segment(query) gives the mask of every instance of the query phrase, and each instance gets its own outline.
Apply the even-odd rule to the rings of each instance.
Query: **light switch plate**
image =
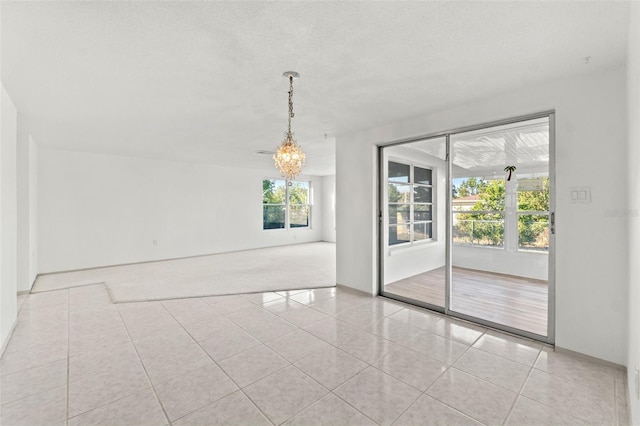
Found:
[[[569,187],[569,197],[570,203],[575,204],[591,204],[591,191],[590,187],[586,186],[580,187]]]

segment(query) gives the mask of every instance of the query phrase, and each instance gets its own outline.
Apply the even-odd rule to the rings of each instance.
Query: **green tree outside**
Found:
[[[532,249],[548,249],[549,243],[549,223],[547,215],[518,215],[518,222],[519,246]],[[542,186],[541,190],[533,191],[518,191],[518,211],[533,211],[548,212],[550,208],[549,199],[549,177],[542,178]]]
[[[460,197],[464,197],[472,195],[476,195],[482,192],[486,188],[488,184],[485,180],[475,177],[471,177],[461,182],[457,188],[454,184],[454,198]]]
[[[479,195],[479,199],[469,212],[455,214],[457,219],[453,231],[455,243],[500,247],[504,245],[504,214],[490,213],[479,213],[489,211],[505,212],[505,180],[486,181],[472,177],[460,183],[453,191],[454,199],[475,194]],[[544,214],[532,214],[530,215],[518,215],[518,224],[519,246],[525,248],[546,250],[548,246],[548,216]],[[542,190],[518,191],[518,211],[526,211],[549,212],[549,180],[546,176],[542,181]]]
[[[504,211],[505,189],[503,180],[496,180],[486,181],[472,177],[462,182],[459,186],[458,194],[478,195],[480,197],[471,210],[479,213],[464,213],[457,214],[457,222],[454,231],[454,241],[462,243],[487,246],[503,246],[504,234],[504,218],[503,214],[485,213],[480,213],[486,211]]]

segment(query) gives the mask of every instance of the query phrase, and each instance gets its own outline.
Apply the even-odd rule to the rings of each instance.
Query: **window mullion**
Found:
[[[516,252],[518,249],[518,207],[517,184],[517,177],[514,173],[514,177],[509,181],[505,181],[505,195],[504,218],[503,248],[509,252]]]
[[[289,197],[289,181],[287,180],[285,184],[285,229],[288,230],[290,229],[290,218]]]
[[[415,239],[414,234],[415,230],[414,219],[415,210],[414,203],[415,202],[414,198],[415,194],[414,181],[414,167],[412,164],[410,167],[410,210],[409,214],[410,238],[410,244],[413,244]]]

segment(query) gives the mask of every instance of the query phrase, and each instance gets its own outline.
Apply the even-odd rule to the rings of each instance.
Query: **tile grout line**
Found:
[[[291,365],[304,375],[308,377],[322,387],[328,390],[328,393],[324,395],[320,398],[307,406],[289,418],[285,422],[296,416],[304,411],[322,399],[324,399],[327,395],[331,394],[335,396],[375,423],[377,423],[366,414],[361,411],[357,408],[334,392],[336,389],[362,372],[368,368],[373,366],[365,361],[363,361],[367,366],[352,375],[337,386],[335,388],[331,389],[324,385],[294,364]],[[329,343],[333,347],[359,360],[359,359],[352,355]],[[319,352],[324,349],[320,349],[308,355],[309,356],[313,355]],[[297,362],[303,360],[307,356],[297,361]]]
[[[136,392],[130,393],[120,396],[115,399],[106,402],[102,402],[98,405],[87,410],[77,414],[69,418],[69,420],[80,416],[90,412],[121,400],[130,396]],[[75,287],[71,287],[67,289],[69,293],[73,288],[84,287],[86,286],[77,286]],[[68,382],[70,386],[70,370],[68,367]],[[109,301],[109,305],[114,305],[113,302]],[[70,355],[68,358],[69,367],[70,365]],[[70,320],[69,322],[69,337],[70,335]],[[82,356],[86,354],[86,353],[82,354],[76,356]],[[86,373],[83,377],[87,377]],[[126,326],[125,327],[125,331],[127,331]],[[97,284],[103,284],[102,282]],[[59,289],[54,291],[60,291]],[[70,313],[70,307],[69,309],[69,315]],[[96,284],[90,284],[93,285],[98,285]],[[77,379],[81,380],[82,378]]]
[[[540,349],[536,358],[530,367],[529,371],[516,395],[516,397],[512,403],[510,408],[505,418],[502,423],[504,426],[508,422],[513,413],[513,411],[517,403],[521,396],[524,397],[522,393],[535,368],[535,366],[539,359],[542,353],[542,349]]]
[[[504,360],[511,361],[523,366],[530,367],[531,367],[531,365],[509,358],[506,357],[502,355],[488,351],[484,349],[478,347],[474,347],[474,349],[481,351],[486,354],[493,355],[500,358]],[[538,355],[536,355],[536,357],[534,361],[534,365],[538,358]],[[542,349],[538,349],[539,352]]]
[[[138,349],[135,344],[132,338],[129,330],[126,323],[122,317],[120,312],[116,306],[116,310],[121,321],[127,333],[130,342],[133,347],[139,362],[142,368],[153,393],[169,425],[173,424],[172,423],[168,416],[167,412],[158,395],[154,385],[150,378],[150,377],[139,353]]]
[[[614,422],[614,425],[620,425],[620,420],[619,405],[618,400],[620,399],[620,395],[618,393],[618,384],[619,380],[618,375],[614,371],[613,375],[614,379],[614,400],[613,398],[614,404],[614,414],[613,418]],[[626,396],[627,392],[626,391],[627,387],[625,383],[626,379],[623,379],[622,387],[625,389],[625,397],[624,395],[625,403],[625,407],[628,406],[626,402]],[[625,374],[626,376],[626,371]]]
[[[0,402],[0,414],[1,412],[1,406],[15,403],[32,397],[38,395],[54,390],[59,387],[65,386],[61,385],[50,388],[38,391],[8,402]],[[63,361],[68,362],[63,358],[61,359],[52,361],[45,364],[40,365],[21,370],[6,374],[5,376],[11,376],[9,375],[19,374],[31,370],[39,368],[47,367],[51,364]]]
[[[478,342],[483,336],[485,336],[488,329],[484,329],[486,330],[477,338],[474,341],[471,345],[467,345],[468,347],[465,351],[448,365],[444,372],[441,373],[434,381],[423,393],[425,395],[432,398],[462,414],[474,420],[484,424],[484,423],[477,419],[467,414],[439,399],[432,396],[427,393],[436,383],[441,378],[449,371],[452,369],[456,369],[453,365],[472,349],[474,344]],[[484,381],[486,380],[480,378],[476,376],[469,373],[460,370],[458,370]],[[439,336],[455,342],[462,343],[458,341],[442,336]],[[430,333],[438,336],[440,335],[434,333]],[[487,382],[493,384],[493,383],[487,381]]]
[[[51,364],[63,361],[67,363],[67,372],[66,374],[67,380],[65,384],[68,383],[68,353],[69,337],[67,334],[67,355],[58,359],[50,360],[43,364],[38,364],[0,375],[0,383],[3,377],[20,374],[35,369],[47,367]],[[28,394],[17,399],[6,402],[0,402],[0,406],[4,405],[13,404],[27,399],[50,391],[62,386],[64,385],[61,385],[52,387],[33,393]],[[9,353],[22,352],[29,352],[32,346],[27,347],[27,349],[18,350]],[[9,339],[9,344],[13,337],[13,333]],[[65,424],[66,422],[66,408],[65,410]],[[65,290],[66,289],[56,290],[57,291]],[[67,396],[68,394],[68,388],[67,390]],[[1,412],[1,406],[0,408],[0,414]],[[32,294],[30,293],[26,295]]]
[[[367,418],[371,420],[371,421],[376,424],[380,424],[377,422],[368,415],[344,399],[339,395],[334,392],[335,388],[334,390],[330,390],[328,394],[322,397],[321,399],[323,399],[328,395],[330,394],[334,396]],[[347,381],[354,377],[355,377],[355,375],[350,378]],[[311,406],[307,407],[303,411],[304,411],[308,408]],[[338,386],[339,388],[342,384]],[[301,412],[297,414],[299,414],[303,412],[301,411]],[[356,374],[356,375],[360,373],[360,372]],[[346,380],[345,382],[342,383],[346,383]],[[410,405],[413,405],[413,401],[412,404]]]
[[[70,402],[69,398],[70,394],[70,313],[71,297],[70,299],[71,287],[66,289],[67,297],[67,322],[68,320],[67,329],[67,351],[66,358],[67,370],[66,385],[67,383],[66,392],[66,423],[68,423],[70,419],[69,418]],[[511,405],[506,417],[503,421],[503,425],[510,420],[517,402],[521,397],[525,397],[522,393],[527,383],[531,376],[534,371],[541,371],[550,375],[552,374],[544,370],[540,370],[536,368],[536,364],[540,359],[542,355],[543,350],[539,348],[536,358],[532,365],[528,366],[529,368],[528,373],[520,387],[519,391],[516,393],[516,397]],[[129,340],[134,347],[136,354],[141,365],[150,384],[155,396],[163,411],[167,420],[169,419],[160,400],[157,394],[140,356],[138,352],[137,348],[130,334],[126,324],[119,310],[118,309],[118,314],[121,321],[126,329]],[[474,349],[473,345],[477,343],[485,334],[486,336],[486,329],[471,345],[444,370],[434,381],[421,395],[425,395],[441,377],[453,368],[458,370],[454,365],[456,362],[472,349]],[[202,347],[199,342],[195,340],[193,336],[189,333],[181,322],[177,320],[169,310],[163,305],[164,310],[168,312],[169,314],[192,339],[207,355],[213,362],[216,365],[220,368],[222,372],[226,375],[226,372],[219,366],[218,362],[213,359]],[[257,380],[256,382],[259,381],[276,373],[289,366],[293,366],[304,375],[309,377],[316,382],[316,380],[300,369],[293,363],[278,354],[279,356],[287,361],[288,365],[264,377]],[[327,396],[328,394],[332,394],[338,398],[343,401],[348,405],[351,406],[348,402],[343,400],[340,396],[334,393],[334,390],[329,389],[329,392],[317,400],[307,406],[302,410],[289,418],[285,422],[296,415],[297,415]],[[293,333],[298,330],[308,333],[319,339],[324,341],[325,340],[295,324],[291,323],[296,329],[295,330],[270,340],[267,343],[269,342]],[[329,317],[335,320],[346,324],[359,330],[360,332],[374,334],[368,331],[340,320],[334,316],[325,313],[327,312],[317,311],[323,313]],[[369,367],[382,371],[382,373],[386,374],[403,383],[404,383],[413,388],[413,386],[406,383],[400,379],[398,379],[390,374],[385,372],[372,364],[364,360],[361,360]],[[236,383],[229,377],[228,377],[238,388],[242,392],[245,397],[247,397],[256,408],[260,412],[270,421],[271,421],[256,405]],[[619,393],[616,387],[616,385],[618,378],[614,375],[614,387],[613,392],[614,402],[617,402],[618,394]],[[356,357],[336,346],[332,343],[328,341],[325,341],[331,346],[357,359],[361,359],[358,357]],[[431,359],[428,355],[423,354],[401,344],[398,344],[398,346],[427,357]],[[619,422],[619,414],[616,407],[614,410],[613,418],[614,422]],[[403,411],[394,421],[396,421],[405,414],[408,409],[418,400],[413,401],[406,410]],[[256,305],[259,307],[277,317],[288,323],[288,321],[273,313],[264,308],[262,305]],[[494,353],[483,351],[482,349],[474,348],[487,353],[508,360],[510,359]],[[393,344],[397,344],[395,342],[388,339],[382,336],[373,335],[381,339],[387,340]],[[355,309],[363,305],[359,305],[342,311],[340,312],[346,312]],[[393,350],[384,353],[384,354],[376,359],[378,360],[390,354]],[[350,380],[358,374],[364,370],[361,370],[343,382],[344,383]],[[232,394],[232,392],[205,406],[209,405]],[[259,341],[260,344],[273,351],[266,343]],[[205,408],[202,407],[179,418],[182,418],[190,414],[203,408]],[[478,378],[489,383],[495,384],[487,380],[479,377]],[[316,351],[302,358],[303,359],[317,352]],[[450,407],[450,406],[442,401],[438,400],[440,402],[445,405]],[[226,318],[226,314],[224,314],[219,318]],[[561,411],[572,416],[573,415],[563,410]],[[316,322],[307,325],[310,326],[316,324]],[[318,382],[323,388],[327,388],[325,386]],[[451,408],[457,411],[455,412],[461,412],[453,407]],[[463,413],[461,413],[470,418],[474,418]],[[358,409],[352,406],[356,411],[360,412]],[[215,306],[208,303],[206,303],[210,306],[214,307]],[[466,373],[476,377],[478,377],[470,373]],[[112,401],[103,405],[105,405],[116,401]],[[384,316],[382,318],[386,318],[389,316]],[[552,375],[556,377],[560,377],[561,376]],[[366,414],[362,413],[364,415],[369,418]],[[456,340],[446,338],[453,341]],[[336,389],[342,385],[337,386]],[[22,309],[25,306],[21,306]],[[439,336],[445,338],[447,337],[441,336]],[[548,405],[540,403],[546,406]],[[516,362],[518,361],[510,360]],[[418,399],[421,397],[419,395]],[[323,320],[319,320],[319,322]],[[430,397],[430,395],[426,395]]]
[[[163,308],[180,326],[185,332],[207,356],[234,385],[238,388],[237,391],[232,392],[193,411],[182,416],[178,419],[176,421],[196,412],[201,409],[221,400],[234,393],[240,391],[269,422],[275,425],[274,423],[257,405],[244,391],[243,388],[238,385],[216,361],[212,357],[200,344],[191,334],[184,326],[181,322],[177,320],[169,310],[160,301],[159,303]],[[221,313],[223,317],[227,319],[246,332],[245,330],[233,321],[228,319],[224,313]],[[248,385],[249,386],[254,383],[258,381],[263,379],[263,377]],[[261,345],[266,346],[263,342],[257,339]],[[276,372],[282,371],[283,369],[288,367],[283,367],[282,369],[278,369]],[[270,375],[276,373],[274,372],[264,377],[270,377]],[[253,348],[257,347],[260,345],[255,345]],[[289,361],[285,359],[286,363]],[[213,306],[206,303],[210,306],[214,307]],[[246,350],[253,349],[250,348]],[[243,351],[239,353],[246,352]]]
[[[628,390],[628,375],[627,371],[624,371],[624,375],[623,377],[622,384],[624,391],[624,406],[625,412],[624,414],[625,418],[630,420],[631,415],[630,414],[631,405],[630,404],[630,397]],[[616,408],[617,410],[617,405]]]
[[[455,369],[454,364],[473,348],[473,346],[468,346],[468,348],[449,365],[447,367],[433,382],[422,394],[426,396],[432,398],[437,401],[469,418],[482,424],[486,424],[480,420],[441,400],[435,397],[428,394],[427,392],[432,389],[435,385],[445,374],[452,369]],[[473,377],[494,385],[499,386],[469,373],[467,373],[461,370],[458,370]],[[478,337],[474,340],[473,345],[481,338],[486,334],[487,329]],[[448,339],[453,341],[453,339]]]
[[[329,316],[335,320],[342,322],[349,326],[355,328],[360,332],[368,333],[376,337],[387,341],[394,345],[396,345],[403,349],[410,351],[434,361],[439,362],[444,362],[417,351],[409,347],[402,343],[398,343],[388,339],[386,337],[375,334],[363,328],[341,320],[333,316]],[[324,341],[338,350],[347,354],[375,369],[381,371],[381,372],[390,376],[404,384],[422,393],[426,393],[426,389],[424,392],[410,384],[405,382],[405,381],[394,376],[377,367],[371,363],[352,354],[344,350],[332,343],[306,330],[302,329],[304,331]],[[463,344],[468,347],[456,360],[460,359],[472,346],[467,345],[466,343],[462,343],[452,339],[429,332],[431,334],[456,342]],[[392,348],[391,350],[383,354],[375,360],[377,361],[394,351]],[[436,379],[434,383],[443,375],[445,374],[453,363],[444,370]],[[477,337],[473,344],[479,340],[486,332],[486,330]],[[389,317],[384,315],[379,319],[372,322],[371,325],[380,320]],[[364,370],[364,369],[349,378],[345,382],[351,379]],[[428,332],[426,330],[415,327],[423,332]],[[361,305],[351,308],[352,309],[359,308]],[[303,359],[313,354],[309,354],[301,359]],[[440,320],[444,318],[439,318],[434,324]],[[434,384],[432,384],[427,390]]]
[[[66,358],[67,363],[66,398],[65,425],[69,423],[70,405],[70,298],[70,290],[66,288],[67,298],[67,360]]]
[[[545,401],[541,401],[532,397],[521,395],[525,398],[527,398],[552,410],[558,411],[563,413],[567,415],[580,421],[584,421],[577,415],[572,412],[566,410],[562,408],[555,407]],[[553,373],[549,371],[538,368],[536,368],[536,364],[542,355],[544,351],[544,344],[543,347],[540,351],[539,354],[531,368],[531,373],[536,371],[543,374],[550,376],[557,379],[571,380],[564,376]],[[591,388],[585,385],[573,382],[572,385],[577,387],[583,390]],[[614,377],[614,388],[615,386],[615,375]],[[553,353],[557,353],[554,350]],[[528,376],[527,379],[528,380],[530,376]],[[615,388],[614,390],[614,396],[615,394]],[[615,405],[615,398],[614,403]]]
[[[412,385],[390,374],[368,362],[363,360],[362,361],[366,363],[371,367],[383,373],[388,375],[398,381],[420,392],[420,395],[398,416],[394,419],[392,423],[396,422],[400,418],[411,408],[420,397],[424,395],[428,397],[432,398],[445,405],[464,415],[477,421],[480,421],[445,403],[427,394],[427,391],[443,376],[452,368],[454,363],[465,355],[480,338],[485,335],[486,329],[477,337],[471,345],[466,344],[450,338],[433,333],[423,329],[419,329],[423,332],[427,332],[454,342],[457,342],[468,346],[466,350],[459,356],[449,365],[446,368],[440,375],[438,375],[431,385],[424,391],[416,388]],[[419,352],[403,344],[392,341],[383,336],[379,336],[372,333],[360,327],[354,326],[355,327],[362,331],[370,333],[377,337],[381,338],[399,346],[404,349],[408,350],[432,360],[439,362],[443,362],[428,355]],[[393,349],[379,357],[376,361],[379,360],[394,351]],[[443,317],[435,321],[434,324],[443,319]],[[389,316],[384,316],[380,319],[387,318]],[[355,374],[358,375],[361,371]],[[378,321],[377,319],[374,323]],[[413,340],[412,338],[408,340]]]
[[[344,353],[366,364],[367,366],[353,374],[333,389],[329,389],[294,364],[291,364],[302,373],[309,377],[323,387],[329,390],[329,394],[333,395],[375,423],[378,423],[368,415],[357,408],[334,392],[339,387],[367,369],[371,368],[389,376],[398,381],[418,391],[420,395],[394,420],[394,422],[404,414],[422,395],[422,391],[407,383],[378,368],[371,363],[356,356],[340,348],[331,342],[327,341],[300,327],[299,329],[310,334],[315,337],[327,343],[332,347],[339,351]],[[362,328],[343,321],[332,315],[327,314],[330,318],[355,328],[359,331],[371,334],[374,336],[387,341],[392,344],[396,343],[382,336],[376,335]],[[379,356],[374,362],[379,360],[392,352],[393,349]],[[298,362],[324,349],[319,350],[307,355],[296,362]],[[306,410],[318,400],[305,408],[290,418],[292,418]],[[345,309],[341,312],[345,312],[350,309],[357,309],[365,304]],[[372,324],[388,316],[382,315],[379,319],[375,320]],[[327,394],[320,399],[326,398]],[[398,344],[398,346],[405,347],[402,345]],[[412,349],[404,347],[407,349]]]
[[[79,288],[96,285],[102,284],[106,284],[105,283],[104,281],[97,281],[95,282],[78,285],[68,285],[64,287],[35,291],[31,290],[28,294],[41,294],[48,293],[65,290],[69,290],[75,288]]]
[[[415,403],[418,399],[424,395],[424,392],[421,391],[399,379],[384,371],[379,369],[373,365],[369,365],[367,368],[372,368],[379,371],[383,374],[385,374],[394,379],[408,386],[413,389],[418,391],[418,395],[399,415],[392,420],[391,424],[395,423],[398,419],[404,415]],[[361,372],[367,369],[365,368]],[[344,402],[346,402],[350,405],[347,401]],[[342,383],[346,383],[346,381]],[[338,396],[339,398],[339,395],[335,395]]]
[[[468,352],[469,352],[472,347],[473,346],[468,346],[466,350],[459,356],[448,365],[444,372],[441,373],[434,381],[423,393],[426,394],[435,384],[441,378],[452,368],[455,363],[456,362],[460,359]],[[484,332],[473,342],[475,343],[481,337],[486,333]],[[434,359],[426,355],[424,355],[431,359]],[[436,360],[436,361],[441,362],[443,361],[440,361]],[[453,339],[449,339],[447,340],[451,340]],[[437,400],[441,402],[443,401]],[[407,348],[410,349],[412,348]],[[475,377],[477,376],[472,376]],[[438,398],[433,398],[436,399]]]
[[[618,406],[618,399],[617,390],[618,384],[617,386],[618,379],[615,373],[614,374],[613,398],[614,404],[613,417],[614,425],[619,425]]]
[[[474,417],[473,416],[462,411],[458,408],[453,406],[446,402],[441,400],[434,396],[430,395],[427,393],[435,384],[435,383],[451,369],[456,369],[451,365],[438,377],[428,389],[423,392],[423,395],[433,399],[444,405],[465,416],[466,417],[471,419],[481,424],[485,425],[486,423]],[[470,374],[461,370],[457,370],[466,374]],[[478,378],[478,379],[482,380],[486,382],[486,381],[483,379]],[[487,383],[493,384],[491,382],[487,382]],[[476,376],[471,377],[477,378]]]
[[[309,408],[330,394],[333,395],[372,421],[377,424],[371,417],[364,413],[333,391],[365,370],[370,367],[376,369],[376,367],[365,361],[345,351],[331,343],[318,337],[298,326],[298,329],[311,335],[326,343],[337,350],[346,354],[366,364],[367,366],[350,376],[336,387],[332,389],[329,388],[301,369],[293,363],[289,364],[301,373],[315,382],[323,388],[328,390],[328,393],[323,396],[294,414],[283,422],[281,424],[286,422]],[[325,349],[326,348],[321,348],[305,356],[297,361],[298,362]],[[275,372],[265,376],[265,378],[275,374]]]
[[[338,395],[333,392],[333,390],[328,388],[314,378],[309,375],[287,359],[283,357],[272,349],[266,344],[269,342],[263,342],[257,339],[260,343],[260,345],[265,346],[267,349],[271,350],[286,361],[288,365],[282,368],[270,373],[265,376],[260,378],[249,384],[245,386],[245,388],[274,375],[289,367],[293,367],[302,374],[315,382],[323,388],[327,390],[328,392],[320,398],[302,409],[290,417],[284,420],[281,424],[287,421],[306,410],[308,408],[327,396],[327,395],[331,394],[335,396],[346,403],[360,413],[373,421],[369,416],[362,412],[358,409],[346,401],[345,401]],[[227,374],[209,354],[201,347],[199,343],[180,322],[176,320],[190,336],[212,360],[222,370],[224,374],[228,376],[231,381],[237,386],[239,391],[241,391],[262,414],[272,423],[270,418],[266,415],[244,391],[242,387],[238,386],[238,384],[229,376]],[[376,368],[370,364],[366,361],[360,359],[346,352],[327,341],[325,341],[329,345],[353,357],[358,360],[363,362],[368,365],[354,374],[338,386],[338,387],[347,381],[351,379],[363,371],[368,367]],[[292,331],[281,336],[275,338],[270,341],[272,341],[285,336],[293,333],[299,330],[309,334],[317,338],[322,341],[324,340],[316,336],[300,327],[295,324],[291,323],[297,329]],[[318,350],[307,355],[296,362],[297,362],[324,349],[318,349]],[[262,305],[257,305],[267,312],[279,318],[279,316],[265,309]],[[235,324],[243,330],[248,333],[245,329],[243,329],[240,325],[229,319],[229,320]],[[254,346],[254,347],[246,349],[245,351],[239,352],[240,353],[246,352],[258,346]],[[224,314],[223,312],[222,316],[226,318],[226,315],[233,313]],[[169,313],[173,317],[170,311],[163,306]],[[192,413],[189,413],[182,417],[182,418]],[[204,408],[203,406],[197,410]],[[288,321],[284,319],[282,320],[288,322]],[[211,404],[217,401],[215,401],[207,405]],[[231,356],[238,355],[236,354]],[[229,357],[224,359],[231,358]]]

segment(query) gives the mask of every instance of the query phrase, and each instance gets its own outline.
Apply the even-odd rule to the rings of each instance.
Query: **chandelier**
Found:
[[[275,167],[279,169],[282,176],[288,180],[294,179],[300,172],[305,163],[305,155],[293,136],[291,129],[291,120],[294,116],[292,99],[293,95],[293,79],[299,77],[299,73],[292,71],[283,72],[284,77],[289,79],[288,106],[288,128],[284,138],[273,157],[275,163]]]

